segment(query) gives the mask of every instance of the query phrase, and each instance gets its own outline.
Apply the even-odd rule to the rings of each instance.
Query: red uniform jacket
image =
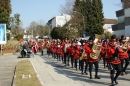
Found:
[[[118,54],[120,59],[122,60],[128,58],[128,52],[121,52],[123,51],[123,47],[120,47],[119,49],[119,53]]]
[[[106,49],[108,45],[105,43],[104,44],[103,42],[102,47],[100,54],[102,58],[106,58],[107,52],[106,53],[107,50]]]
[[[80,50],[80,46],[78,45],[77,44],[74,55],[74,59],[79,59],[81,53]]]
[[[63,45],[61,43],[60,48],[60,55],[63,56],[64,56]]]
[[[56,53],[59,54],[60,54],[60,45],[58,45],[54,48],[56,48]]]
[[[115,64],[120,64],[120,59],[118,57],[115,61],[113,58],[113,54],[114,54],[116,49],[113,47],[109,47],[108,45],[107,50],[107,57],[106,57],[108,60],[107,59],[108,63]]]
[[[85,57],[84,55],[83,59],[87,60],[87,54],[85,50],[86,55],[85,53]],[[83,46],[82,46],[84,50],[89,46],[85,45]]]
[[[51,46],[51,50],[54,54],[56,51],[56,47],[53,43]]]
[[[75,51],[74,46],[71,46],[69,54],[71,58],[74,58]]]
[[[93,53],[93,50],[88,46],[86,46],[85,51],[87,54],[88,62],[98,62],[98,57],[97,59],[93,59],[90,57],[90,53]]]

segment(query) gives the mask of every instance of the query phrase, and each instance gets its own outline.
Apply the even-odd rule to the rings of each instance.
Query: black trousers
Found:
[[[41,55],[43,55],[43,49],[41,49]]]
[[[85,74],[87,72],[88,62],[86,59],[82,59],[81,62],[81,70],[83,74],[83,70]],[[85,64],[85,71],[84,68],[84,62]]]
[[[66,64],[66,60],[68,56],[68,53],[64,53],[64,64]]]
[[[71,65],[73,69],[73,66],[74,60],[72,56],[71,59]]]
[[[56,54],[57,53],[53,52],[52,57],[54,57],[54,60],[56,58]]]
[[[81,69],[81,66],[82,62],[83,61],[79,60],[79,69]]]
[[[121,64],[110,64],[111,67],[112,65],[112,67],[110,71],[111,82],[113,85],[113,82],[117,79],[121,72]],[[115,69],[117,71],[115,76],[114,78]]]
[[[49,47],[47,50],[47,55],[49,56],[51,53]]]
[[[57,58],[57,62],[59,60],[60,62],[60,54],[56,54]]]
[[[77,71],[77,65],[78,59],[74,59],[75,66],[74,64],[74,66],[76,69]]]
[[[98,74],[98,66],[99,68],[98,62],[88,62],[89,66],[89,69],[90,77],[92,77],[92,73],[93,63],[95,66],[95,76],[99,75]]]
[[[121,72],[125,72],[127,67],[129,64],[129,58],[127,58],[122,60],[121,61]],[[125,60],[125,66],[123,68],[124,62]]]
[[[35,54],[37,53],[35,47],[33,47],[34,51],[34,55]]]
[[[130,51],[128,51],[129,60],[130,62]]]
[[[105,58],[103,58],[103,63],[105,69],[106,67],[107,59]],[[108,64],[107,65],[108,67]]]

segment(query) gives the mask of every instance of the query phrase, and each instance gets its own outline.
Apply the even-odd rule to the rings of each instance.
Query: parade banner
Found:
[[[6,44],[6,24],[0,24],[0,44]]]

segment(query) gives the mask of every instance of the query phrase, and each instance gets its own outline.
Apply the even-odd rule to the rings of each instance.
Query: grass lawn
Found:
[[[38,78],[37,77],[37,76],[34,70],[32,65],[29,60],[24,60],[20,62],[19,62],[16,67],[16,73],[15,82],[15,86],[42,86]],[[22,77],[24,73],[25,77],[23,79]],[[31,76],[31,78],[29,78],[29,73]]]

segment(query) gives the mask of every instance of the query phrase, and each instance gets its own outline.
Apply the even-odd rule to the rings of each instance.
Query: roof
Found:
[[[105,18],[104,20],[104,24],[117,24],[117,20],[115,19],[107,19]]]

